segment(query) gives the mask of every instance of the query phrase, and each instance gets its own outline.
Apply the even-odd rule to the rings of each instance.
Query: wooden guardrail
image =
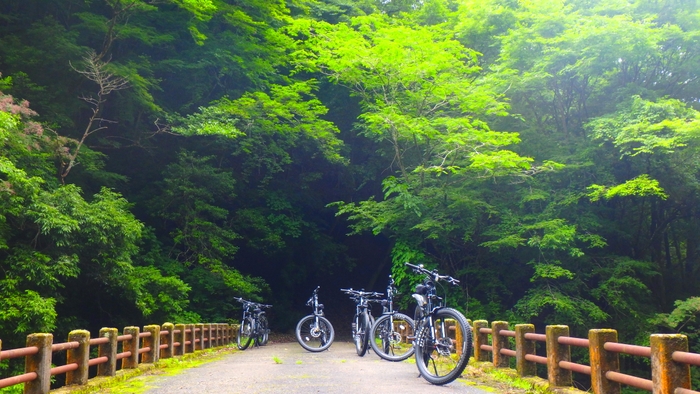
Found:
[[[508,368],[510,364],[510,358],[515,358],[515,364],[518,375],[523,377],[536,375],[536,364],[547,365],[547,380],[552,387],[567,387],[572,385],[572,371],[591,376],[591,391],[596,394],[620,394],[622,384],[648,391],[654,394],[700,394],[700,391],[691,390],[690,365],[700,366],[700,354],[688,352],[688,338],[683,334],[654,334],[650,336],[650,346],[642,346],[619,343],[616,329],[594,329],[589,331],[588,338],[569,337],[569,327],[562,325],[551,325],[546,327],[545,334],[536,334],[534,324],[517,324],[514,331],[509,330],[509,322],[493,321],[490,328],[486,320],[473,321],[474,335],[474,356],[477,361],[492,361],[495,367]],[[645,379],[620,372],[619,354],[650,358],[651,375],[652,379]],[[590,361],[589,365],[571,362],[571,346],[588,348]],[[545,344],[546,357],[537,355],[537,345]],[[511,349],[511,342],[510,338],[514,338],[515,350]]]
[[[121,369],[136,369],[140,363],[154,363],[160,359],[170,358],[199,350],[226,345],[235,339],[234,325],[216,323],[198,324],[178,324],[166,323],[161,326],[155,325],[145,326],[142,332],[139,327],[125,327],[121,336],[116,328],[101,328],[98,338],[90,338],[90,332],[85,330],[74,330],[69,333],[67,343],[53,343],[53,335],[49,333],[35,333],[27,336],[26,347],[0,351],[0,360],[25,357],[25,373],[0,380],[0,388],[24,383],[24,394],[49,394],[51,376],[65,374],[66,385],[85,385],[88,381],[89,366],[97,366],[97,376],[116,376],[117,361],[121,360]],[[53,353],[66,351],[66,364],[52,368]],[[90,346],[97,346],[97,357],[90,358]]]

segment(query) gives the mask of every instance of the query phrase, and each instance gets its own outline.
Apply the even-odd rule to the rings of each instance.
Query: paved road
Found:
[[[371,351],[361,358],[356,355],[354,345],[347,342],[335,342],[328,351],[317,353],[307,352],[295,342],[272,344],[259,348],[253,348],[230,355],[221,360],[190,369],[179,375],[159,378],[152,383],[154,388],[147,390],[147,394],[198,393],[244,393],[248,394],[269,393],[297,394],[322,393],[326,394],[399,392],[403,394],[424,393],[454,393],[489,394],[459,381],[443,386],[433,386],[419,376],[415,364],[407,362],[392,363],[380,359]]]

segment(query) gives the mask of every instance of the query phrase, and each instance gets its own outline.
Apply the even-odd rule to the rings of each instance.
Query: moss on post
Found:
[[[66,360],[66,364],[76,363],[79,367],[75,370],[66,372],[66,385],[82,385],[86,384],[88,380],[89,362],[89,350],[90,332],[86,330],[72,330],[68,336],[68,342],[78,342],[79,344],[78,348],[67,350]]]
[[[516,369],[519,376],[523,377],[536,375],[536,363],[525,359],[525,356],[529,354],[536,354],[536,342],[525,338],[525,334],[535,332],[535,326],[532,324],[517,324],[515,327],[516,337],[515,335],[516,349]]]
[[[148,352],[143,352],[141,362],[144,363],[154,363],[158,361],[160,354],[160,326],[156,325],[148,325],[144,327],[144,332],[149,332],[151,335],[143,339],[143,348],[149,348]]]
[[[621,385],[616,382],[608,380],[605,375],[608,371],[619,372],[619,354],[605,350],[604,345],[607,342],[617,342],[618,338],[617,331],[612,329],[594,329],[589,331],[589,349],[591,372],[591,388],[595,394],[619,394],[621,391]]]
[[[559,361],[571,361],[570,346],[558,343],[558,338],[562,336],[569,336],[569,327],[564,325],[551,325],[546,327],[547,366],[548,372],[548,378],[550,385],[559,387],[572,385],[572,371],[559,367]]]
[[[653,334],[650,338],[653,393],[658,394],[674,394],[675,388],[691,389],[690,368],[688,364],[675,362],[672,358],[673,352],[677,351],[688,352],[688,340],[686,336],[681,334]]]
[[[174,330],[174,324],[167,322],[161,326],[161,330],[167,332],[163,335],[161,335],[161,340],[163,345],[167,345],[160,350],[160,358],[164,359],[173,357]]]
[[[132,353],[128,357],[122,358],[122,369],[132,369],[138,367],[139,347],[139,339],[140,327],[129,326],[131,327],[125,327],[123,331],[124,335],[131,335],[131,339],[123,341],[123,351]]]
[[[205,332],[204,337],[203,349],[212,348],[212,327],[211,323],[208,323],[204,325]]]
[[[49,392],[50,386],[51,374],[50,374],[52,354],[51,348],[53,343],[53,335],[48,333],[36,333],[27,336],[26,347],[38,347],[38,353],[25,357],[25,373],[33,372],[37,374],[37,378],[29,382],[26,382],[24,386],[24,394],[44,394]]]
[[[481,349],[481,345],[488,345],[488,334],[482,333],[480,331],[481,328],[488,328],[488,322],[485,320],[478,320],[474,322],[474,356],[476,361],[489,361],[489,353]]]
[[[195,324],[195,350],[201,350],[203,349],[204,337],[204,324],[198,323],[200,324]]]
[[[176,324],[174,327],[174,331],[173,356],[180,356],[184,354],[185,342],[185,324]]]
[[[99,333],[99,336],[108,338],[108,343],[98,345],[98,357],[107,357],[107,362],[105,363],[98,364],[97,369],[97,376],[115,376],[116,372],[117,358],[116,359],[118,342],[117,340],[118,336],[118,330],[115,328],[102,328]]]
[[[185,348],[186,353],[193,353],[195,348],[195,328],[194,324],[188,324],[186,325],[187,335],[187,343],[186,350]]]
[[[500,335],[500,331],[509,329],[509,323],[505,321],[494,321],[492,324],[492,338],[493,360],[494,366],[498,368],[505,368],[509,367],[509,362],[508,357],[500,353],[501,349],[509,349],[509,344],[508,337]]]

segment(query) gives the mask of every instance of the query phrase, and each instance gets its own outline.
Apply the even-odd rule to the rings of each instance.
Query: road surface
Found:
[[[267,393],[297,394],[322,393],[326,394],[365,393],[442,393],[488,394],[459,380],[444,386],[433,386],[419,376],[416,366],[411,362],[390,362],[382,360],[370,350],[364,357],[358,357],[353,344],[348,342],[335,342],[326,352],[312,353],[303,349],[295,342],[270,344],[229,355],[220,360],[189,369],[179,375],[159,377],[150,382],[146,394],[202,393],[243,393],[250,394]]]

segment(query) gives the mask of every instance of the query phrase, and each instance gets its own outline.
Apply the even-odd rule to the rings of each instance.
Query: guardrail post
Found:
[[[195,339],[195,350],[201,350],[203,349],[204,337],[204,324],[198,323],[200,324],[195,324],[195,334],[196,332]]]
[[[677,351],[688,352],[688,341],[687,336],[680,334],[653,334],[650,338],[653,391],[654,394],[673,394],[676,387],[687,389],[691,389],[690,367],[687,363],[676,363],[672,358],[673,352]]]
[[[175,324],[174,329],[175,333],[173,347],[174,345],[173,354],[175,356],[180,356],[184,354],[185,342],[185,324]]]
[[[122,359],[122,369],[130,369],[137,368],[138,364],[139,348],[139,335],[140,331],[139,327],[129,326],[131,327],[125,327],[123,331],[124,335],[132,335],[130,340],[123,341],[122,346],[123,352],[131,352],[131,355]]]
[[[515,335],[516,349],[516,369],[520,377],[536,375],[537,364],[534,362],[528,361],[524,358],[528,354],[536,354],[536,342],[525,338],[525,334],[535,332],[535,326],[532,324],[517,324],[515,327],[516,337]]]
[[[593,329],[589,331],[589,348],[591,372],[591,388],[595,394],[619,394],[621,391],[621,384],[607,379],[605,374],[609,371],[618,372],[620,367],[619,360],[619,354],[615,352],[610,352],[604,349],[605,342],[617,342],[618,338],[617,331],[612,329]]]
[[[51,367],[52,353],[53,335],[48,333],[36,333],[27,336],[26,347],[36,347],[40,350],[34,355],[26,356],[25,361],[25,373],[33,372],[37,374],[37,378],[24,384],[24,394],[44,394],[49,393],[51,376],[50,371]]]
[[[99,337],[105,337],[109,339],[109,343],[98,345],[98,357],[107,357],[108,361],[105,363],[98,364],[97,369],[97,376],[115,376],[116,372],[117,358],[116,359],[118,342],[117,340],[118,334],[118,330],[115,328],[102,328],[99,333]]]
[[[508,330],[509,326],[509,323],[504,321],[494,321],[492,324],[492,338],[493,360],[494,367],[503,368],[509,367],[509,361],[508,357],[500,353],[500,349],[509,349],[509,338],[500,334],[500,330]]]
[[[187,353],[192,353],[194,352],[195,344],[195,332],[194,328],[195,328],[194,324],[189,324],[187,325],[188,335],[188,342],[186,350]]]
[[[68,349],[66,356],[66,364],[76,363],[78,365],[78,369],[66,372],[66,376],[65,385],[82,385],[86,384],[88,380],[89,362],[89,352],[90,332],[86,330],[72,330],[68,336],[68,342],[78,342],[80,347],[73,349]]]
[[[216,323],[214,324],[215,330],[214,335],[215,337],[214,342],[214,346],[218,347],[221,343],[221,325],[220,323]]]
[[[148,325],[144,327],[144,332],[148,332],[152,334],[151,335],[143,339],[143,346],[144,348],[148,347],[150,350],[142,354],[141,363],[154,363],[159,360],[160,352],[160,326],[156,325]]]
[[[558,337],[563,336],[569,336],[569,327],[564,325],[550,325],[546,327],[547,368],[548,370],[548,380],[550,385],[555,386],[572,386],[572,371],[564,369],[559,366],[559,361],[571,361],[570,346],[558,343]]]
[[[204,332],[205,330],[204,336],[203,349],[207,349],[211,347],[211,325],[212,324],[208,323],[204,325]]]
[[[164,359],[173,357],[174,330],[174,324],[167,322],[162,325],[161,331],[167,332],[163,335],[161,335],[161,345],[167,345],[160,349],[160,359]]]
[[[488,328],[488,322],[485,320],[475,320],[474,323],[474,357],[476,361],[489,361],[489,356],[488,352],[481,349],[481,345],[488,345],[488,334],[482,333],[480,331],[481,328]]]

